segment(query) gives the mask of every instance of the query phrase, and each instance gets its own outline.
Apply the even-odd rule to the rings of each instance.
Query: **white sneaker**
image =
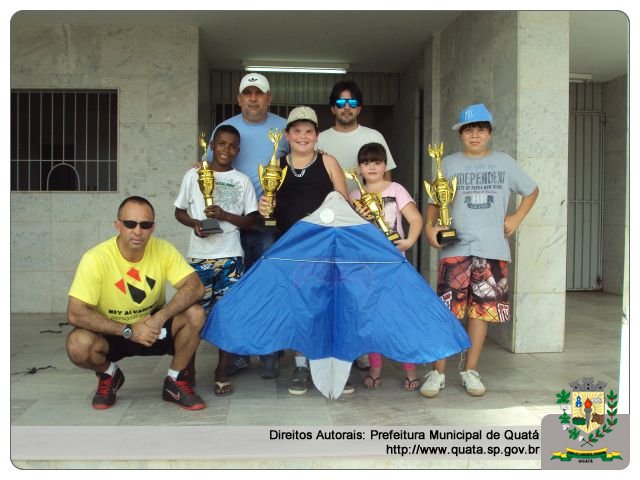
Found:
[[[370,367],[369,359],[368,354],[364,354],[357,358],[356,363],[357,368],[361,370],[368,370]]]
[[[425,380],[423,384],[420,389],[420,394],[425,397],[432,398],[436,397],[439,393],[439,391],[445,387],[445,374],[441,374],[436,370],[432,370],[425,375]]]
[[[486,390],[483,384],[480,380],[480,376],[477,371],[473,370],[468,370],[460,372],[462,379],[462,386],[465,387],[468,394],[474,396],[480,396],[484,395]]]

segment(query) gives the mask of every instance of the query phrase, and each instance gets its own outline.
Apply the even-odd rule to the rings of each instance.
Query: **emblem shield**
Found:
[[[605,395],[603,391],[587,391],[573,391],[571,394],[571,423],[580,430],[588,434],[600,427],[605,423]]]

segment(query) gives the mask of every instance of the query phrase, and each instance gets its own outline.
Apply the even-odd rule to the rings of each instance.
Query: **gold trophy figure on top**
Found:
[[[269,139],[273,144],[274,148],[272,156],[269,163],[266,167],[259,165],[259,179],[270,206],[265,219],[265,226],[276,227],[276,220],[271,215],[273,210],[275,194],[282,184],[286,175],[287,167],[281,168],[278,160],[276,156],[277,152],[278,144],[284,133],[280,132],[276,129],[270,129],[268,135]]]
[[[443,227],[447,230],[439,231],[437,235],[438,242],[442,247],[458,241],[456,230],[451,228],[453,218],[449,214],[448,204],[453,201],[457,187],[457,177],[455,177],[449,182],[443,175],[441,168],[441,159],[444,149],[443,142],[439,147],[435,147],[429,144],[428,149],[429,156],[435,159],[437,167],[436,179],[431,184],[424,179],[424,186],[429,196],[432,200],[439,208],[439,217],[436,224]]]
[[[204,197],[205,209],[210,206],[214,205],[213,198],[213,192],[215,188],[215,183],[214,172],[210,167],[207,161],[207,143],[205,139],[205,133],[201,132],[199,139],[199,144],[203,149],[203,153],[201,158],[202,162],[202,166],[197,170],[199,188]],[[218,220],[214,218],[207,218],[201,221],[201,232],[207,234],[221,233],[223,231],[220,227]]]
[[[371,221],[385,234],[390,241],[398,240],[400,239],[400,235],[388,225],[384,219],[384,211],[383,202],[380,193],[367,192],[361,182],[357,173],[357,168],[343,171],[347,178],[354,180],[358,185],[361,195],[360,199],[355,199],[353,203],[361,208],[365,207],[368,208],[373,218]]]

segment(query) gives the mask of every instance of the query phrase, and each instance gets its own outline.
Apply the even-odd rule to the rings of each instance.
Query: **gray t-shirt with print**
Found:
[[[454,200],[449,206],[451,216],[453,220],[452,226],[456,231],[460,241],[440,250],[441,258],[460,256],[476,256],[491,259],[510,261],[510,249],[504,233],[504,219],[507,213],[511,192],[528,197],[538,185],[524,171],[510,155],[500,152],[492,152],[484,158],[467,158],[463,153],[459,152],[442,158],[442,174],[450,181],[457,176],[457,190]]]

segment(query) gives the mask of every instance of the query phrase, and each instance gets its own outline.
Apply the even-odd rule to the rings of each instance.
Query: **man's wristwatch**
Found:
[[[126,325],[122,332],[122,334],[125,339],[129,339],[133,336],[133,332],[132,325]]]

